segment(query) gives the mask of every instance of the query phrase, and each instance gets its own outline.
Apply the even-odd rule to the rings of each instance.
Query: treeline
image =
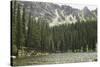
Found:
[[[96,51],[97,35],[97,21],[95,20],[93,21],[89,20],[85,22],[84,21],[75,23],[75,24],[64,24],[59,26],[49,27],[49,23],[45,20],[41,18],[40,17],[37,21],[34,16],[33,17],[31,12],[27,12],[27,9],[20,4],[20,3],[16,1],[12,1],[11,4],[11,18],[12,26],[11,24],[12,36],[12,55],[18,55],[18,50],[20,50],[24,47],[29,49],[27,50],[32,49],[37,51],[46,52],[83,52],[92,51]],[[30,4],[30,11],[32,7]],[[67,23],[67,21],[65,22]]]

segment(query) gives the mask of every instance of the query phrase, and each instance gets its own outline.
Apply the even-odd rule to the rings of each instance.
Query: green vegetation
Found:
[[[44,20],[41,18],[40,18],[36,21],[35,17],[33,16],[32,16],[31,12],[27,13],[25,7],[20,7],[20,4],[15,1],[11,1],[13,2],[10,4],[12,4],[11,8],[12,12],[11,14],[12,20],[11,19],[12,25],[11,24],[12,30],[12,55],[14,55],[18,57],[21,50],[23,51],[23,49],[25,53],[29,53],[29,52],[34,51],[38,53],[41,52],[40,54],[43,53],[48,53],[65,52],[83,52],[96,51],[97,35],[97,21],[95,20],[93,21],[89,20],[85,22],[84,21],[75,23],[76,24],[64,24],[59,26],[49,27],[49,23],[45,20]],[[31,6],[30,4],[30,8],[31,10]],[[27,54],[23,54],[25,55]]]

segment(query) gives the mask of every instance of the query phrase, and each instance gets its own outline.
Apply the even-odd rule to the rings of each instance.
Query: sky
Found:
[[[60,5],[65,5],[63,4],[68,5],[74,8],[80,9],[80,10],[84,8],[84,7],[88,7],[88,9],[93,10],[97,8],[97,6],[95,5],[81,4],[77,4],[65,3],[57,3]]]
[[[97,6],[95,5],[90,5],[91,3],[86,0],[83,2],[81,0],[79,1],[75,1],[75,3],[70,3],[74,1],[70,0],[20,0],[23,1],[28,1],[37,2],[35,1],[40,2],[48,2],[57,4],[61,5],[66,4],[64,5],[68,5],[74,8],[80,9],[80,10],[84,8],[85,6],[88,7],[89,10],[93,10],[97,8]],[[85,4],[84,5],[84,3],[85,3]],[[89,3],[89,4],[88,5],[88,3]]]

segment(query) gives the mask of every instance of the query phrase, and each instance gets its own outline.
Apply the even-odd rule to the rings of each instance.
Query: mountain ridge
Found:
[[[76,23],[78,21],[95,20],[97,17],[96,18],[97,14],[97,11],[95,10],[91,11],[88,9],[89,8],[85,6],[82,10],[75,8],[72,7],[68,5],[60,5],[52,3],[42,2],[25,2],[27,1],[23,2],[23,1],[19,3],[24,5],[21,6],[27,8],[28,11],[32,13],[32,16],[36,17],[37,19],[41,18],[45,20],[51,24],[48,25],[53,26],[61,24],[70,23],[68,24],[72,23]],[[30,8],[31,5],[31,10]]]

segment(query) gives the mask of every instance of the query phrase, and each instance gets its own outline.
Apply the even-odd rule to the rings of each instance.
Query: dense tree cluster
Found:
[[[12,36],[12,54],[18,55],[17,52],[18,54],[18,50],[22,49],[22,47],[27,47],[25,48],[32,49],[37,51],[48,52],[78,52],[95,51],[96,51],[97,35],[97,22],[95,19],[94,21],[88,20],[84,22],[85,21],[78,22],[74,24],[72,23],[73,24],[65,24],[57,26],[51,27],[49,27],[49,23],[45,20],[44,20],[41,18],[40,17],[37,21],[34,16],[32,16],[31,12],[27,12],[25,7],[21,7],[21,5],[15,1],[12,1],[11,10],[11,16],[12,20],[11,18],[12,26],[11,24]],[[30,9],[32,8],[30,4]],[[65,22],[67,23],[67,21]],[[15,53],[16,51],[17,53]],[[15,49],[17,50],[14,50]]]

